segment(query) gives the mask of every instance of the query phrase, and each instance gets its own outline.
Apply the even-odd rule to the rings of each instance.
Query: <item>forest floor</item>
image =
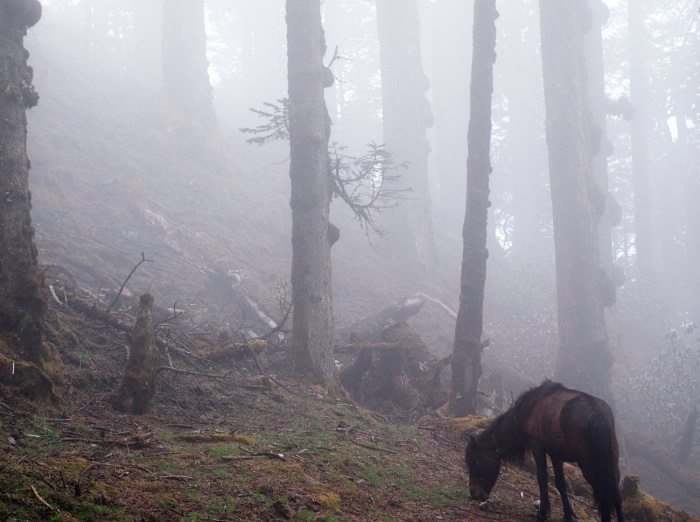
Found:
[[[113,411],[108,398],[117,383],[126,359],[124,334],[68,308],[52,306],[48,337],[59,351],[66,378],[57,388],[62,400],[60,406],[38,412],[24,399],[3,388],[0,410],[0,520],[56,520],[214,521],[219,520],[425,521],[430,520],[534,520],[537,485],[531,470],[505,468],[488,503],[470,502],[463,460],[463,437],[427,420],[410,426],[399,417],[367,411],[345,398],[332,399],[319,389],[295,381],[282,370],[288,366],[285,353],[260,354],[262,365],[282,387],[261,376],[251,360],[241,359],[220,365],[204,362],[193,353],[173,354],[172,363],[187,373],[160,371],[155,406],[150,414],[131,416]],[[574,507],[582,520],[596,520],[592,499],[574,496]],[[553,489],[553,521],[561,518],[559,498]]]

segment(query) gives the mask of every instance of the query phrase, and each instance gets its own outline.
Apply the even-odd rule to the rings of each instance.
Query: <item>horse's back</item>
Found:
[[[589,444],[588,435],[588,429],[589,423],[594,416],[601,415],[609,420],[614,432],[614,422],[611,408],[605,401],[582,392],[562,387],[542,397],[533,406],[532,414],[525,427],[526,434],[534,443],[541,442],[548,454],[566,462],[580,462],[587,452]]]

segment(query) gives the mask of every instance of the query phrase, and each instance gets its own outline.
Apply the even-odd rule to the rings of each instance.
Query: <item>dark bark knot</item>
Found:
[[[6,0],[6,3],[10,16],[16,17],[22,24],[28,28],[34,26],[40,19],[42,15],[42,4],[37,0]]]

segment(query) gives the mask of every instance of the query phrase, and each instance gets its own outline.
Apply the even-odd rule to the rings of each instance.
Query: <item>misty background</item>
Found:
[[[25,39],[41,104],[29,112],[30,180],[41,265],[69,272],[77,289],[98,301],[119,284],[143,252],[153,262],[133,276],[130,292],[153,292],[162,306],[187,310],[192,322],[211,332],[254,326],[221,280],[240,279],[253,299],[275,318],[277,289],[288,282],[291,263],[288,142],[279,140],[262,146],[247,143],[251,130],[267,120],[249,109],[269,111],[287,96],[286,18],[282,0],[205,0],[206,54],[214,115],[192,123],[187,111],[173,102],[178,80],[164,80],[162,61],[177,50],[162,48],[163,3],[157,0],[44,1],[44,17]],[[606,128],[609,207],[618,214],[610,239],[618,301],[605,312],[615,361],[612,371],[617,418],[663,439],[667,451],[677,452],[689,417],[700,397],[700,173],[698,169],[700,100],[700,38],[697,0],[644,2],[640,20],[629,9],[633,1],[611,1],[603,33],[605,88],[609,106]],[[557,356],[556,285],[537,1],[500,4],[494,86],[491,187],[484,334],[491,342],[484,352],[485,375],[499,370],[514,394],[552,375]],[[428,87],[424,94],[434,119],[425,132],[430,146],[427,175],[428,189],[406,199],[429,203],[436,263],[427,271],[416,270],[390,246],[407,231],[392,217],[393,207],[377,218],[383,235],[362,228],[348,209],[334,203],[331,220],[342,232],[332,251],[335,328],[348,326],[397,299],[421,292],[457,310],[465,200],[473,1],[420,0],[420,42],[416,42]],[[328,63],[336,81],[324,92],[332,124],[331,137],[350,157],[364,154],[369,143],[384,143],[382,85],[391,69],[382,69],[375,2],[339,0],[323,4]],[[454,318],[431,302],[411,321],[433,354],[443,356],[452,352]],[[699,497],[673,485],[656,469],[641,459],[626,464],[642,476],[645,490],[698,516]],[[647,174],[648,201],[641,200],[636,170],[641,161]],[[685,467],[698,471],[700,457],[697,433]],[[641,151],[633,149],[632,132],[642,132],[646,144]],[[386,145],[396,163],[407,161]]]

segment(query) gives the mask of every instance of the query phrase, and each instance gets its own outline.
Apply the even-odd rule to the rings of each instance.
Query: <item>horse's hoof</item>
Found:
[[[542,513],[538,512],[536,516],[536,519],[539,521],[543,521],[547,520],[548,516],[548,514],[546,513]]]

